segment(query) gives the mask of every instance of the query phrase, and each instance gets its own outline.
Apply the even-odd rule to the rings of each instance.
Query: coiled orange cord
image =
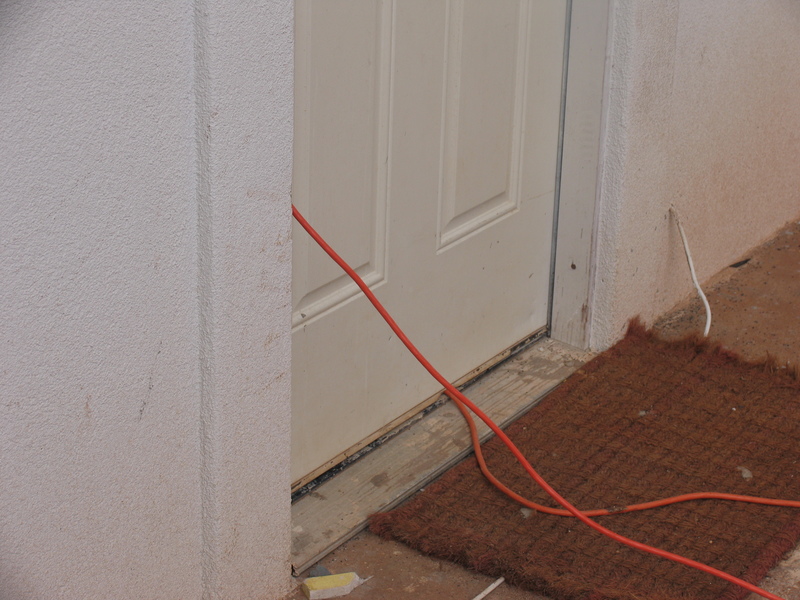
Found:
[[[732,575],[691,559],[641,543],[616,533],[594,521],[590,517],[642,510],[690,500],[703,499],[731,500],[800,508],[800,502],[766,499],[728,494],[702,493],[684,495],[626,507],[621,510],[610,511],[605,509],[581,511],[566,500],[542,478],[508,437],[491,419],[436,370],[409,339],[358,274],[335,252],[294,206],[292,206],[293,217],[328,255],[346,272],[362,291],[405,346],[431,375],[444,387],[446,393],[454,402],[466,419],[470,430],[472,442],[483,474],[501,491],[518,502],[535,510],[555,515],[572,516],[599,532],[627,546],[686,565],[733,583],[770,600],[785,600],[780,597]],[[518,495],[498,481],[490,472],[484,461],[476,428],[469,410],[479,417],[502,441],[537,484],[564,509],[555,509],[538,505]]]

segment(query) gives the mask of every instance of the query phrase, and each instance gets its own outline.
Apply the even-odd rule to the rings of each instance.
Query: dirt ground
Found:
[[[800,365],[800,222],[789,224],[763,245],[743,255],[737,265],[726,268],[704,284],[713,315],[710,336],[748,359],[759,360],[769,354],[781,364]],[[333,573],[353,571],[369,580],[347,596],[348,600],[416,599],[421,600],[462,599],[471,600],[494,581],[450,563],[423,556],[398,543],[384,541],[365,531],[328,556],[321,564]],[[705,321],[705,312],[699,299],[693,299],[677,307],[654,324],[665,336],[678,337],[693,331],[702,331]],[[787,556],[761,586],[787,600],[800,600],[800,550]],[[503,584],[487,596],[488,600],[544,600],[542,596]],[[299,600],[305,597],[298,588],[284,600]],[[296,579],[298,587],[306,574]]]

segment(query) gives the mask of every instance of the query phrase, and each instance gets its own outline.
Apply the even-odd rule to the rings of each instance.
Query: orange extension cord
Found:
[[[691,500],[710,499],[737,501],[800,508],[800,501],[787,501],[729,494],[705,492],[688,494],[612,510],[602,509],[581,511],[566,500],[542,478],[508,437],[494,422],[432,366],[405,334],[362,279],[327,243],[306,220],[296,207],[292,206],[293,216],[316,242],[348,275],[359,287],[401,341],[420,363],[444,388],[446,393],[454,402],[466,420],[470,430],[473,447],[482,472],[492,484],[505,494],[521,504],[547,514],[575,517],[597,531],[627,546],[689,566],[718,577],[771,600],[785,600],[780,597],[732,575],[691,559],[641,543],[616,533],[590,519],[589,517],[617,514],[658,507]],[[538,485],[564,508],[556,509],[534,503],[520,496],[505,486],[491,474],[484,460],[475,424],[467,408],[479,417],[501,440]]]

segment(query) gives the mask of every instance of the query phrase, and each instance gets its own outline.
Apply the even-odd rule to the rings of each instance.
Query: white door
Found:
[[[294,203],[329,242],[361,274],[418,347],[451,381],[546,325],[567,0],[298,0],[296,7],[296,82]],[[330,259],[295,225],[293,244],[293,386],[292,475],[294,482],[305,480],[435,393],[439,386],[406,351],[370,305]]]

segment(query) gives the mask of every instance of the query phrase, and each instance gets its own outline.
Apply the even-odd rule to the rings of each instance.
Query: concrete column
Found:
[[[0,477],[0,599],[276,598],[289,585],[290,225],[293,17],[291,0],[223,5],[206,1],[146,3],[43,2],[0,3],[0,155]]]

